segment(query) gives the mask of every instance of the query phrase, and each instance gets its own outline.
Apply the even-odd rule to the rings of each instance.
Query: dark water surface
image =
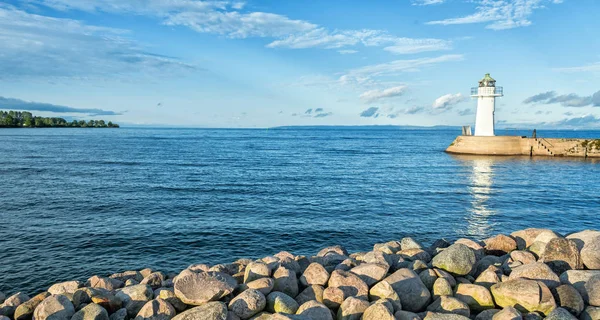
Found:
[[[444,150],[459,133],[455,130],[402,130],[389,128],[219,130],[189,129],[124,129],[0,129],[0,290],[9,293],[19,290],[32,294],[57,281],[87,278],[91,275],[151,267],[166,271],[178,271],[193,263],[212,263],[229,262],[241,257],[259,257],[287,250],[297,254],[315,254],[323,245],[342,244],[352,251],[370,249],[374,243],[411,236],[427,244],[438,238],[472,237],[481,239],[498,232],[508,232],[527,227],[546,227],[563,233],[589,228],[600,229],[600,163],[591,160],[514,157],[462,157],[445,154]],[[600,138],[600,132],[541,132],[539,136]]]

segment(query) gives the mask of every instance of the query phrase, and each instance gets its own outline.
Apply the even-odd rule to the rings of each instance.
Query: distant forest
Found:
[[[69,122],[62,118],[48,117],[43,117],[35,116],[29,112],[7,111],[0,111],[0,128],[12,128],[27,127],[31,128],[36,127],[82,127],[105,128],[118,128],[119,124],[115,124],[110,121],[107,123],[103,120],[91,120],[87,121],[81,120],[74,120]]]

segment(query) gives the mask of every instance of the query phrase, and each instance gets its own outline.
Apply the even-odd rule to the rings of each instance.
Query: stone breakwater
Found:
[[[47,290],[32,296],[20,292],[7,297],[0,292],[0,320],[127,320],[156,320],[313,319],[317,320],[348,319],[383,320],[428,319],[582,319],[600,319],[600,232],[588,230],[564,236],[547,229],[526,229],[507,235],[500,234],[480,242],[462,238],[452,243],[441,239],[427,247],[409,237],[385,243],[375,244],[372,251],[349,254],[342,246],[326,247],[312,257],[297,256],[285,251],[256,260],[241,259],[232,263],[215,265],[195,264],[177,274],[152,270],[128,271],[107,276],[93,276],[84,282],[74,281],[56,283]]]

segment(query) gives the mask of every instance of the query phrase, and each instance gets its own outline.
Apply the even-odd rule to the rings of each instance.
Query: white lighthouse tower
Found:
[[[503,96],[503,87],[496,87],[495,81],[488,72],[483,79],[479,81],[479,86],[471,89],[471,97],[477,98],[477,105],[475,129],[475,136],[495,136],[495,123],[494,119],[495,105],[495,98]]]

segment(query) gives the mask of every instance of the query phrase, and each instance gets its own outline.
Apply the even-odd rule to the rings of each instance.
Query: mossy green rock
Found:
[[[523,312],[533,312],[537,311],[546,315],[556,308],[556,304],[553,296],[549,288],[541,282],[532,280],[520,279],[514,279],[491,286],[491,292],[497,305],[501,307],[514,307]]]
[[[489,290],[483,286],[472,284],[458,284],[454,297],[462,301],[467,304],[472,311],[479,312],[483,311],[487,309],[493,309],[495,306],[494,301],[491,294]]]
[[[299,308],[299,304],[291,297],[281,292],[271,292],[267,297],[267,303],[266,310],[270,312],[276,313],[295,314]]]
[[[476,262],[476,256],[472,249],[462,244],[454,244],[445,249],[433,258],[432,262],[433,266],[449,272],[456,275],[461,275],[461,276],[469,274],[473,268]]]

